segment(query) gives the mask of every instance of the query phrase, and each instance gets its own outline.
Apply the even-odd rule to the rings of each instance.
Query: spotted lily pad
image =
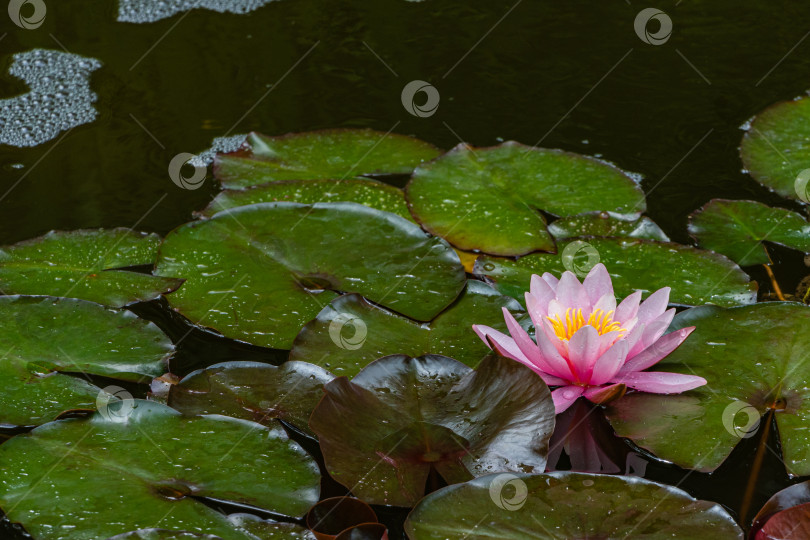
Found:
[[[763,243],[767,241],[805,252],[810,252],[810,224],[800,214],[779,208],[773,208],[758,202],[737,200],[714,199],[690,216],[689,231],[701,247],[722,253],[742,266],[771,263]]]
[[[185,414],[220,414],[254,421],[266,425],[272,425],[275,419],[284,420],[307,432],[311,412],[323,395],[322,387],[334,377],[320,367],[302,362],[285,362],[279,367],[257,362],[226,362],[193,372],[171,387],[167,404]]]
[[[810,186],[807,181],[810,175],[802,181],[799,176],[801,172],[810,168],[810,97],[803,96],[794,100],[777,103],[757,115],[748,125],[740,147],[740,153],[744,167],[755,180],[781,195],[790,198],[810,201]]]
[[[517,301],[500,294],[488,285],[476,280],[469,280],[465,291],[455,303],[427,324],[416,322],[369,303],[358,295],[346,295],[339,297],[321,311],[316,318],[305,325],[293,343],[290,359],[319,364],[337,375],[354,376],[369,363],[383,356],[395,354],[406,354],[414,357],[429,354],[440,354],[454,358],[471,367],[475,367],[490,351],[472,330],[472,324],[483,324],[507,333],[501,309],[508,308],[523,327],[529,329],[532,321]]]
[[[445,241],[429,236],[417,226],[397,216],[354,203],[319,203],[310,205],[279,202],[256,204],[224,211],[207,220],[183,225],[168,235],[160,249],[156,273],[165,276],[182,276],[187,280],[181,288],[167,297],[171,305],[195,323],[215,328],[226,336],[259,345],[288,349],[300,328],[341,292],[354,292],[416,320],[428,321],[455,300],[465,283],[465,274],[457,255]]]
[[[233,153],[217,155],[214,171],[224,188],[242,188],[280,180],[338,179],[357,178],[365,175],[408,174],[421,162],[437,157],[440,152],[436,147],[418,139],[396,134],[379,132],[367,129],[335,129],[271,137],[255,133],[250,133],[240,149]]]
[[[810,365],[806,362],[810,351],[810,307],[797,303],[769,302],[728,309],[700,307],[676,315],[673,327],[696,326],[695,330],[681,346],[656,365],[657,370],[697,375],[707,379],[707,385],[680,395],[662,396],[640,393],[627,395],[609,406],[607,414],[618,435],[627,437],[660,457],[687,468],[711,472],[722,463],[737,443],[757,426],[760,417],[767,409],[774,409],[786,469],[792,475],[810,475],[810,435],[806,427],[810,422]]]
[[[589,238],[574,241],[562,246],[559,254],[531,254],[515,260],[485,256],[478,257],[473,273],[492,281],[499,292],[521,299],[528,289],[531,275],[549,272],[559,277],[567,269],[583,276],[600,261],[609,269],[616,294],[622,297],[639,290],[650,293],[663,287],[671,287],[670,303],[680,305],[699,305],[707,302],[727,307],[756,302],[757,285],[733,262],[722,255],[678,244],[634,239],[602,238]]]
[[[324,387],[325,395],[313,413],[309,425],[319,438],[327,469],[333,478],[351,489],[353,494],[371,504],[413,506],[424,494],[427,479],[432,469],[449,483],[461,482],[492,471],[543,471],[545,466],[549,440],[554,424],[554,409],[548,388],[536,374],[517,362],[494,356],[487,357],[476,371],[448,357],[433,355],[416,358],[396,354],[371,363],[350,381],[345,377],[339,377]]]
[[[35,538],[42,540],[66,538],[94,540],[141,529],[154,528],[212,534],[226,540],[256,538],[235,529],[227,517],[197,500],[206,497],[249,505],[280,514],[300,516],[318,499],[320,477],[314,460],[286,436],[282,427],[269,428],[254,423],[221,416],[186,417],[168,407],[152,402],[137,400],[114,402],[121,407],[113,414],[100,412],[88,419],[59,420],[15,437],[0,446],[0,505],[10,520],[22,523]]]
[[[669,242],[669,239],[656,223],[646,216],[634,218],[608,212],[591,212],[560,218],[549,225],[548,230],[557,241],[566,240],[581,237],[616,237],[645,239],[664,242]]]
[[[52,420],[64,411],[72,409],[94,409],[101,390],[84,378],[85,374],[100,375],[125,381],[144,382],[165,372],[167,360],[173,350],[172,342],[153,324],[139,319],[129,311],[120,311],[82,300],[35,297],[0,297],[0,340],[3,352],[0,362],[0,424],[24,426],[40,424]]]
[[[153,264],[160,239],[157,235],[137,232],[122,228],[105,230],[80,230],[65,232],[53,231],[43,236],[0,248],[0,292],[4,294],[45,295],[78,298],[116,307],[120,307],[134,302],[151,300],[176,289],[183,283],[180,279],[161,277],[120,269],[126,267]]]
[[[646,539],[687,538],[691,540],[743,540],[743,534],[730,515],[718,504],[695,499],[680,489],[633,477],[564,472],[544,474],[493,474],[480,477],[465,483],[446,487],[425,497],[409,515],[404,529],[412,540],[469,540],[496,538],[502,540],[548,540],[564,538]]]
[[[309,204],[321,202],[353,202],[396,214],[408,220],[412,219],[402,192],[399,188],[371,179],[350,179],[341,181],[333,180],[296,180],[272,182],[242,190],[226,190],[218,194],[208,206],[198,214],[203,217],[210,217],[219,212],[230,208],[265,202],[285,201]]]
[[[645,209],[645,198],[642,190],[632,178],[614,166],[593,158],[557,150],[531,148],[511,141],[494,147],[475,149],[463,144],[437,159],[418,166],[405,190],[412,214],[427,230],[444,238],[460,249],[481,251],[497,255],[520,255],[539,250],[555,252],[555,245],[540,210],[556,216],[566,216],[592,211],[607,211],[636,216]]]

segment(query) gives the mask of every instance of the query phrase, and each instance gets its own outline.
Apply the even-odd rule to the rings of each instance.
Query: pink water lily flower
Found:
[[[617,306],[611,279],[604,265],[598,263],[581,283],[572,272],[564,272],[559,280],[549,273],[531,278],[530,291],[525,296],[526,306],[535,327],[535,343],[507,309],[503,309],[505,321],[511,337],[486,326],[474,325],[473,329],[481,339],[501,355],[522,363],[534,371],[551,387],[559,387],[551,392],[557,413],[564,411],[581,396],[598,403],[603,402],[606,396],[621,394],[628,388],[646,392],[666,394],[682,392],[707,384],[703,377],[674,373],[645,371],[677,348],[696,327],[685,328],[663,335],[675,315],[675,308],[667,310],[670,288],[666,287],[654,292],[641,304],[641,291],[637,291],[627,297]]]

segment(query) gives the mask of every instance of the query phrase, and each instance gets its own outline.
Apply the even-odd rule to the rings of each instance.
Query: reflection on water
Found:
[[[98,96],[90,89],[90,74],[102,66],[98,60],[58,51],[39,49],[15,54],[8,73],[22,80],[30,87],[30,92],[0,101],[0,143],[20,147],[34,146],[55,138],[59,133],[94,120],[98,114],[93,106]]]

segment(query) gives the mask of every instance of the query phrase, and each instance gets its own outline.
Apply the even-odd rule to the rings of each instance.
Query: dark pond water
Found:
[[[166,172],[170,160],[180,152],[197,153],[209,147],[213,138],[256,130],[269,134],[333,127],[365,127],[414,135],[448,149],[462,140],[482,146],[509,139],[601,156],[644,176],[650,215],[676,241],[686,242],[686,215],[713,197],[756,199],[773,205],[792,207],[742,173],[737,151],[743,122],[770,104],[802,94],[810,85],[810,11],[802,2],[662,1],[654,4],[672,17],[672,39],[659,46],[644,43],[633,30],[634,17],[646,4],[628,0],[589,2],[446,0],[405,1],[277,0],[245,16],[197,9],[147,24],[118,23],[116,1],[50,1],[43,26],[25,31],[4,19],[0,28],[0,73],[7,73],[12,54],[38,48],[61,50],[97,59],[103,64],[90,77],[98,118],[38,146],[23,148],[0,145],[0,244],[12,243],[55,229],[125,226],[163,234],[191,218],[191,212],[206,205],[217,191],[211,180],[194,192],[175,187]],[[745,440],[726,465],[711,478],[659,466],[648,467],[650,477],[678,484],[697,496],[718,500],[737,512],[756,447],[756,437]],[[431,82],[442,96],[437,113],[420,119],[404,110],[399,93],[414,78]],[[788,480],[773,453],[768,451],[755,498],[754,509]],[[25,85],[9,75],[0,75],[0,99],[26,92]],[[224,350],[188,361],[206,364],[238,353]],[[790,268],[780,270],[787,281],[799,279]]]

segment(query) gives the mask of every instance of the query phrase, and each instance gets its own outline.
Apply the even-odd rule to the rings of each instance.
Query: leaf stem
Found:
[[[770,279],[775,292],[780,301],[784,301],[786,300],[778,283],[773,273],[769,264],[763,264],[763,268],[764,267]]]

